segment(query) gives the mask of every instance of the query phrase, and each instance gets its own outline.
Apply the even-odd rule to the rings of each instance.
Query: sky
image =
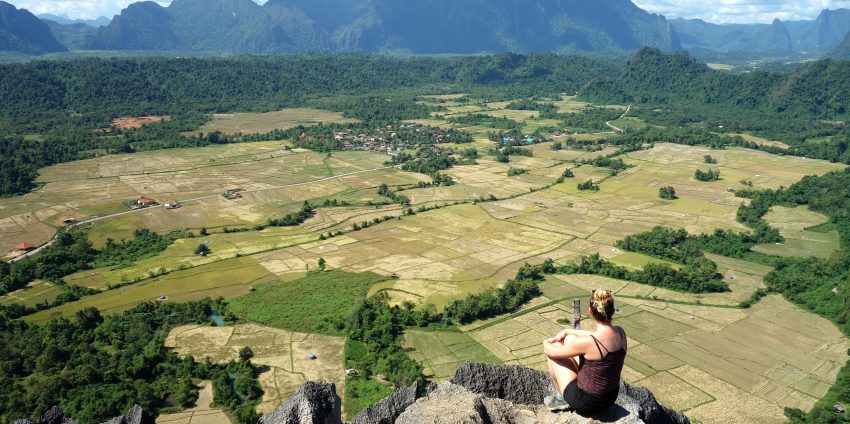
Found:
[[[850,8],[850,0],[633,0],[635,4],[651,12],[662,14],[669,18],[697,18],[716,23],[752,23],[757,22],[768,23],[777,18],[786,20],[814,19],[822,9]],[[48,13],[58,15],[66,15],[71,18],[93,19],[101,16],[112,17],[135,0],[4,0],[21,8],[25,8],[36,14]],[[167,5],[170,0],[158,0],[160,4]],[[262,4],[267,0],[254,0]]]

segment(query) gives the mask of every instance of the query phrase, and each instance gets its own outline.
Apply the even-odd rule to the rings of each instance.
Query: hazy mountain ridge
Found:
[[[463,0],[436,0],[429,2],[413,0],[368,0],[357,2],[350,0],[271,0],[262,7],[251,0],[177,0],[165,8],[150,2],[130,5],[108,25],[86,39],[82,47],[91,49],[164,50],[264,53],[304,51],[349,51],[372,52],[401,51],[418,54],[499,52],[633,50],[647,45],[665,50],[681,49],[677,35],[664,17],[648,13],[627,0],[604,0],[591,3],[578,0]]]
[[[65,47],[56,40],[47,24],[25,9],[18,9],[11,4],[0,1],[0,51],[11,51],[36,54],[66,51]]]
[[[688,50],[703,50],[757,52],[803,50],[828,51],[838,45],[850,31],[850,9],[838,9],[836,10],[823,10],[815,20],[792,21],[786,22],[776,19],[770,24],[734,24],[724,25],[709,23],[699,19],[674,19],[670,21],[679,34],[684,48]]]
[[[95,27],[99,27],[107,25],[112,21],[109,18],[102,16],[96,19],[72,19],[65,15],[40,14],[36,16],[43,20],[48,20],[63,25],[72,25],[81,24]]]

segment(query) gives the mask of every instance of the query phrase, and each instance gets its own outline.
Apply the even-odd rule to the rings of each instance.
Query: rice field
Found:
[[[620,310],[614,321],[625,329],[629,338],[628,354],[623,376],[630,383],[650,388],[661,402],[704,423],[750,422],[784,422],[783,408],[789,407],[807,410],[828,390],[846,359],[846,351],[850,343],[836,327],[828,321],[803,311],[776,295],[769,296],[749,310],[693,304],[681,304],[632,298],[619,294],[632,283],[594,282],[594,287],[615,287]],[[571,314],[572,298],[580,298],[585,306],[588,290],[569,283],[557,283],[551,278],[542,286],[545,297],[536,300],[513,318],[498,318],[465,326],[462,335],[426,334],[415,333],[408,338],[408,346],[415,350],[410,354],[422,361],[438,380],[450,378],[460,361],[453,352],[459,349],[474,355],[489,352],[502,362],[545,370],[545,360],[540,345],[542,340],[560,331]],[[582,327],[592,329],[592,321],[584,316]],[[473,345],[467,336],[479,344]]]
[[[23,196],[0,199],[0,255],[5,255],[21,242],[39,246],[49,240],[67,219],[80,220],[127,211],[124,203],[145,196],[161,203],[181,201],[184,207],[176,210],[153,208],[94,223],[89,234],[97,246],[109,238],[117,240],[130,237],[135,229],[146,228],[161,232],[179,229],[221,228],[227,226],[249,226],[299,208],[303,200],[334,197],[341,200],[360,201],[377,199],[376,187],[383,182],[393,185],[417,183],[418,178],[394,169],[382,169],[387,156],[368,152],[340,152],[330,157],[307,151],[296,152],[284,150],[281,142],[263,142],[163,151],[106,157],[62,164],[42,169],[39,181],[46,184],[42,189]],[[230,189],[253,190],[237,201],[225,200],[220,194]],[[374,174],[343,175],[374,169]],[[302,183],[323,180],[314,184]]]
[[[838,231],[834,229],[826,232],[816,232],[807,229],[829,222],[826,216],[811,211],[805,206],[790,208],[778,206],[773,208],[764,218],[771,226],[778,229],[785,240],[781,243],[757,245],[754,250],[769,254],[783,256],[812,257],[828,258],[840,249],[840,237]]]
[[[248,323],[229,327],[212,327],[193,325],[177,327],[170,332],[165,341],[165,346],[172,349],[182,356],[192,356],[198,360],[209,357],[214,363],[223,363],[239,359],[239,350],[247,346],[255,353],[251,363],[265,368],[258,379],[264,392],[263,399],[256,409],[261,413],[271,412],[292,395],[300,385],[307,381],[328,381],[336,384],[338,394],[344,394],[345,378],[342,354],[346,338],[296,332]],[[308,354],[316,354],[316,359],[312,360],[308,358]]]
[[[186,134],[194,135],[200,132],[206,134],[216,131],[231,135],[265,133],[275,130],[284,130],[302,125],[309,126],[321,123],[353,123],[357,120],[345,118],[342,113],[319,109],[303,108],[291,108],[273,112],[261,113],[243,113],[215,114],[212,121],[204,125],[198,130]]]
[[[116,289],[110,290],[25,317],[28,322],[45,323],[55,316],[71,317],[78,311],[87,307],[95,307],[105,314],[125,311],[142,302],[153,301],[183,302],[202,299],[206,297],[233,297],[248,293],[253,285],[272,280],[274,276],[248,256],[215,262],[206,266],[183,270],[179,270],[160,276],[151,278],[140,283]]]

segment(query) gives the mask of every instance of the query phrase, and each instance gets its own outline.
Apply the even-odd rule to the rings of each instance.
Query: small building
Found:
[[[846,412],[844,408],[840,405],[839,404],[835,404],[833,407],[833,410],[835,413],[842,414]]]
[[[307,358],[311,360],[316,360],[318,355],[311,353],[307,355]]]
[[[67,225],[73,224],[77,222],[76,221],[74,218],[70,218],[70,217],[68,218],[64,218],[62,222]]]
[[[25,253],[23,252],[28,252],[34,250],[35,248],[34,246],[28,243],[22,243],[18,245],[17,245],[15,249],[20,252]]]
[[[155,205],[156,203],[154,200],[147,198],[143,196],[138,199],[137,202],[138,205],[144,207]]]
[[[171,202],[167,203],[164,205],[165,209],[172,210],[177,209],[181,207],[180,203],[176,201]]]

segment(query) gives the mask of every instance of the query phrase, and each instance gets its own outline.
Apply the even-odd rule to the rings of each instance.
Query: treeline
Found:
[[[812,134],[820,131],[832,135],[844,130],[834,126],[830,121],[848,116],[850,108],[850,63],[825,60],[811,63],[791,73],[759,72],[732,74],[712,70],[684,53],[667,54],[655,49],[646,48],[635,54],[621,74],[616,78],[600,77],[585,85],[580,92],[581,98],[597,103],[631,104],[640,106],[636,111],[642,119],[657,125],[674,126],[702,123],[709,128],[723,127],[726,131],[753,131],[793,145],[800,145],[805,140],[818,137]],[[807,148],[818,149],[814,143]]]
[[[42,326],[10,320],[0,313],[0,385],[5,388],[0,393],[0,422],[8,423],[20,418],[32,418],[57,405],[69,416],[86,424],[103,422],[124,413],[134,404],[138,404],[148,411],[156,412],[161,410],[167,399],[175,402],[177,407],[190,406],[198,399],[193,379],[208,379],[227,367],[215,365],[209,362],[198,363],[191,356],[181,360],[176,353],[164,347],[165,337],[174,326],[189,324],[208,324],[213,309],[232,320],[222,302],[207,300],[182,304],[162,303],[144,303],[124,313],[103,317],[95,308],[86,308],[76,313],[74,320],[56,319]],[[232,411],[235,405],[224,405]]]
[[[442,314],[431,304],[418,308],[411,302],[405,302],[400,306],[390,306],[388,294],[381,292],[364,301],[350,317],[336,326],[343,328],[350,339],[345,352],[346,366],[362,371],[364,375],[354,375],[356,386],[365,389],[374,389],[374,385],[364,384],[372,374],[380,374],[397,387],[408,386],[414,382],[423,383],[422,367],[408,356],[402,344],[404,330],[409,327],[433,327],[442,328],[456,324],[463,324],[515,311],[530,299],[540,295],[538,284],[544,274],[556,271],[551,259],[537,265],[523,265],[514,278],[498,289],[492,289],[457,300],[447,306]]]
[[[695,293],[713,293],[729,291],[728,287],[717,272],[716,264],[706,259],[690,261],[678,269],[668,264],[656,263],[650,263],[645,265],[642,270],[632,270],[617,265],[600,257],[598,253],[583,258],[576,264],[565,265],[559,269],[559,273],[568,274],[582,274],[599,275],[611,278],[636,282],[682,292]]]
[[[0,65],[0,196],[23,194],[33,189],[38,168],[68,161],[90,157],[95,149],[116,153],[179,147],[188,147],[234,141],[226,137],[182,137],[179,133],[195,131],[206,119],[205,114],[225,112],[264,112],[290,106],[326,107],[367,122],[386,122],[426,116],[433,108],[414,102],[416,95],[425,93],[430,86],[451,87],[494,99],[523,97],[538,93],[573,92],[596,75],[613,75],[619,66],[616,61],[549,54],[523,56],[511,55],[445,58],[394,58],[380,55],[320,55],[220,58],[177,58],[89,59],[74,61],[45,61]],[[136,131],[96,132],[97,128],[108,128],[114,118],[145,115],[172,116],[170,121],[146,126]]]
[[[0,261],[0,295],[19,289],[36,280],[45,280],[57,283],[64,277],[79,271],[99,267],[130,263],[162,252],[178,238],[188,236],[182,232],[173,232],[164,236],[143,229],[134,231],[134,239],[117,243],[110,239],[102,250],[95,250],[83,231],[68,231],[59,233],[54,243],[36,255],[11,263]]]

